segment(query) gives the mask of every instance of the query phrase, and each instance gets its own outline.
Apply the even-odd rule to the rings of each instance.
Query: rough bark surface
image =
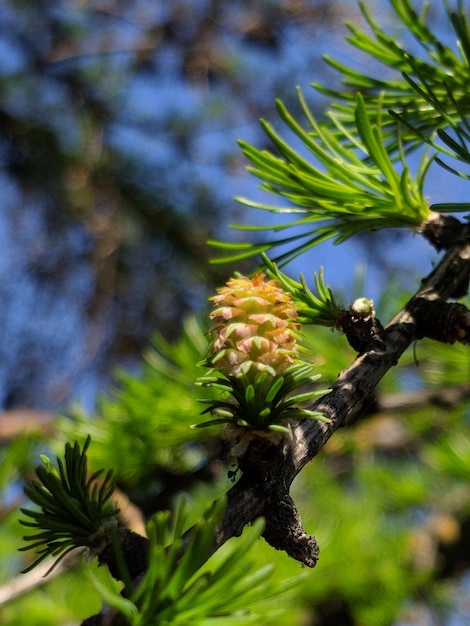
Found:
[[[416,340],[426,337],[450,343],[457,341],[468,344],[470,340],[470,312],[463,304],[447,303],[448,299],[461,297],[467,293],[470,279],[470,242],[469,227],[452,218],[433,216],[420,232],[438,249],[447,248],[445,253],[430,275],[423,280],[419,289],[402,310],[383,328],[378,320],[356,320],[344,312],[342,327],[350,343],[358,349],[359,355],[338,377],[330,392],[317,400],[310,408],[323,414],[329,422],[307,419],[294,422],[290,435],[277,442],[254,437],[239,460],[239,479],[229,492],[226,511],[213,543],[213,552],[231,537],[240,535],[246,525],[263,515],[266,523],[264,537],[269,544],[309,567],[315,566],[319,556],[319,549],[314,537],[304,530],[296,506],[289,493],[292,482],[305,465],[314,458],[337,429],[352,424],[363,415],[374,401],[374,390],[381,379],[399,360],[404,351]],[[124,543],[125,559],[145,563],[145,541]],[[83,623],[103,625],[113,623],[103,616],[102,621],[87,621]],[[192,530],[185,535],[188,540]]]
[[[379,342],[375,330],[371,335],[371,348],[359,354],[352,364],[340,374],[330,393],[317,400],[310,408],[321,413],[331,421],[327,423],[314,420],[301,420],[293,425],[291,438],[287,438],[282,446],[274,446],[264,439],[254,440],[240,460],[241,478],[229,493],[228,506],[214,548],[219,546],[232,536],[239,535],[245,526],[261,515],[266,519],[265,539],[275,548],[285,550],[289,555],[310,567],[318,561],[318,547],[313,539],[303,528],[294,503],[288,493],[293,480],[306,464],[314,458],[337,429],[353,423],[364,413],[372,402],[375,388],[388,370],[397,364],[401,356],[411,343],[426,336],[451,343],[457,340],[468,344],[470,335],[470,311],[463,305],[445,302],[457,293],[467,292],[470,273],[470,244],[466,241],[450,248],[430,275],[422,281],[420,288],[407,304],[381,332]],[[286,524],[279,523],[282,518]]]

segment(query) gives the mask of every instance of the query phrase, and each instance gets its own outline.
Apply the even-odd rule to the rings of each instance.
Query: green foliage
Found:
[[[269,277],[274,278],[278,281],[285,291],[290,293],[295,304],[298,314],[297,320],[302,324],[316,324],[325,326],[334,327],[337,323],[341,308],[336,302],[330,288],[324,283],[324,277],[323,268],[321,268],[318,274],[314,273],[315,286],[317,295],[312,293],[307,284],[303,275],[300,276],[300,283],[294,280],[282,272],[267,256],[263,254],[262,258]]]
[[[371,494],[374,484],[366,480],[348,482],[347,489],[339,477],[329,475],[325,468],[316,469],[313,481],[306,477],[314,494],[315,506],[322,513],[315,515],[314,525],[317,538],[321,542],[322,548],[315,584],[305,591],[314,606],[341,598],[350,608],[355,623],[373,624],[377,626],[388,626],[396,617],[402,604],[410,594],[420,576],[408,568],[409,553],[406,541],[407,530],[384,512],[383,506],[387,491]]]
[[[85,546],[92,549],[104,540],[106,533],[105,528],[116,522],[118,510],[108,502],[115,488],[111,483],[112,470],[109,470],[99,485],[96,481],[104,471],[99,469],[88,478],[87,471],[87,458],[86,453],[91,440],[89,436],[81,451],[77,441],[73,447],[67,443],[65,447],[64,461],[57,457],[57,470],[45,455],[42,458],[43,465],[36,468],[37,479],[25,487],[25,493],[33,503],[39,507],[39,511],[22,508],[22,513],[34,521],[20,520],[21,525],[37,530],[36,534],[24,536],[24,541],[31,542],[20,550],[37,550],[40,556],[29,566],[22,571],[30,571],[47,557],[60,555],[55,564],[73,549]]]
[[[370,57],[382,78],[378,78],[358,71],[327,56],[323,57],[329,64],[341,73],[346,91],[333,91],[315,83],[315,88],[344,102],[332,104],[332,108],[349,130],[354,129],[355,121],[352,104],[357,92],[363,93],[366,107],[370,115],[375,113],[378,93],[382,99],[384,110],[390,110],[392,114],[383,120],[383,132],[384,146],[389,154],[398,155],[401,149],[411,150],[421,145],[423,141],[432,141],[435,131],[449,125],[454,128],[464,120],[470,111],[467,89],[469,77],[470,47],[467,17],[461,1],[456,11],[446,5],[446,17],[457,40],[458,55],[452,51],[427,25],[427,7],[425,3],[420,15],[409,0],[390,0],[390,4],[407,35],[411,36],[418,49],[424,52],[424,59],[411,52],[412,45],[406,46],[384,30],[373,18],[365,1],[359,0],[358,4],[371,30],[371,35],[353,24],[348,24],[351,34],[347,39],[350,44]]]
[[[158,468],[165,468],[173,472],[187,471],[200,463],[202,451],[198,451],[197,442],[207,438],[207,434],[189,428],[200,409],[195,381],[201,373],[201,355],[207,352],[209,342],[201,323],[193,317],[185,320],[183,332],[175,343],[169,342],[159,335],[155,335],[151,345],[144,355],[145,361],[140,375],[134,375],[121,371],[117,374],[118,386],[110,396],[101,399],[97,416],[92,417],[77,406],[68,418],[61,419],[59,426],[65,438],[92,436],[93,445],[89,452],[90,461],[93,467],[114,467],[116,480],[130,488],[134,489],[158,476]]]
[[[433,160],[463,178],[466,173],[446,162],[451,158],[466,166],[470,163],[469,87],[470,35],[463,5],[445,11],[459,43],[455,53],[428,28],[425,13],[418,14],[409,0],[390,0],[404,28],[424,52],[423,59],[389,35],[372,18],[364,2],[359,3],[372,33],[350,26],[350,43],[382,66],[379,79],[328,58],[327,62],[343,75],[344,90],[335,91],[316,85],[316,89],[336,99],[322,122],[316,118],[299,90],[299,104],[305,120],[302,124],[280,100],[277,105],[283,133],[266,121],[261,122],[273,149],[267,152],[241,141],[242,148],[266,190],[289,201],[288,207],[243,201],[246,205],[295,218],[273,229],[295,233],[258,244],[216,244],[237,260],[287,244],[289,250],[279,256],[279,266],[264,255],[266,271],[291,293],[306,329],[304,345],[318,365],[301,364],[284,371],[274,382],[261,375],[251,385],[212,372],[193,387],[200,374],[197,364],[210,345],[201,324],[191,318],[177,343],[155,338],[140,376],[119,373],[116,393],[102,401],[94,419],[80,410],[58,423],[61,435],[85,442],[66,447],[65,460],[55,468],[46,457],[26,493],[41,510],[22,509],[35,533],[26,539],[40,555],[27,571],[49,556],[61,556],[78,544],[93,548],[95,539],[117,513],[108,501],[111,494],[110,473],[99,483],[100,470],[87,477],[88,455],[91,467],[113,467],[121,487],[134,495],[139,490],[148,494],[155,511],[154,493],[163,470],[174,476],[189,476],[208,461],[213,430],[191,429],[202,399],[215,418],[207,423],[286,431],[285,419],[310,416],[301,404],[325,392],[314,389],[320,371],[329,385],[354,356],[339,333],[332,333],[340,309],[321,272],[315,275],[315,293],[309,289],[303,276],[296,282],[278,268],[311,247],[331,237],[338,243],[364,230],[395,227],[419,228],[432,211],[467,210],[469,204],[429,206],[423,190]],[[87,602],[96,603],[96,595],[120,612],[129,626],[279,624],[294,626],[321,621],[322,607],[332,608],[336,601],[347,609],[347,623],[388,626],[401,617],[404,605],[418,599],[435,606],[443,587],[441,579],[442,546],[456,544],[462,523],[470,516],[468,403],[439,403],[366,414],[358,425],[336,434],[316,461],[297,478],[293,491],[306,527],[313,530],[323,548],[319,564],[308,580],[290,579],[290,572],[299,566],[258,541],[264,524],[259,520],[211,556],[211,545],[225,506],[222,498],[200,517],[201,500],[213,500],[213,473],[202,488],[183,480],[190,507],[180,503],[173,514],[165,511],[152,516],[148,525],[151,564],[136,589],[113,580],[107,568],[87,567]],[[405,354],[399,371],[390,374],[376,392],[380,401],[382,393],[468,383],[469,357],[468,345],[441,346],[425,341]],[[2,488],[28,470],[20,455],[33,444],[26,436],[1,455]],[[42,618],[18,609],[16,622],[9,605],[0,615],[5,624],[43,623],[53,615],[54,600],[42,603]],[[415,175],[409,169],[409,153],[425,143],[432,152],[424,152]],[[12,518],[6,515],[0,546],[2,562],[12,533]],[[392,288],[384,291],[384,306],[389,313],[400,308]],[[294,585],[297,597],[282,597],[284,613],[274,599]],[[192,522],[196,524],[186,546],[184,532]],[[244,230],[269,230],[274,226],[266,224]],[[29,607],[39,603],[37,592],[30,597]],[[278,568],[262,565],[270,560],[277,562]],[[64,609],[64,622],[72,612]],[[88,450],[90,432],[94,445]]]
[[[250,172],[261,179],[265,190],[288,199],[300,208],[268,205],[239,198],[241,202],[255,208],[277,213],[301,214],[299,219],[274,227],[279,230],[302,226],[301,234],[252,246],[245,252],[222,260],[233,261],[288,243],[306,241],[276,259],[283,264],[312,247],[332,237],[338,244],[360,231],[401,226],[417,227],[429,216],[430,212],[423,190],[425,176],[432,159],[424,155],[420,165],[416,180],[411,176],[404,155],[401,159],[401,173],[396,167],[384,146],[382,131],[382,119],[387,115],[379,98],[374,116],[369,113],[360,94],[355,97],[354,110],[357,135],[350,133],[332,111],[328,115],[329,123],[317,123],[299,89],[299,100],[308,125],[307,129],[303,128],[280,101],[277,102],[278,115],[287,126],[300,139],[304,146],[319,163],[307,159],[295,148],[280,136],[269,123],[262,121],[263,128],[281,156],[240,142],[244,153],[253,165]],[[271,230],[270,226],[256,227],[256,230]],[[228,248],[227,244],[211,243],[217,247]],[[236,226],[246,231],[250,228]]]
[[[225,620],[234,626],[247,623],[266,624],[279,617],[279,611],[270,607],[270,600],[294,585],[293,580],[273,585],[270,581],[272,569],[269,565],[259,568],[249,557],[249,551],[262,532],[263,522],[259,519],[244,536],[222,550],[222,555],[210,560],[215,533],[225,509],[225,498],[214,504],[194,527],[188,543],[184,545],[183,532],[187,524],[189,510],[182,499],[173,516],[168,511],[158,513],[149,523],[148,528],[150,565],[143,579],[133,592],[131,582],[126,583],[126,594],[122,595],[122,586],[105,573],[91,571],[88,575],[96,590],[106,602],[121,612],[130,626],[150,626],[158,624],[218,624]],[[109,522],[116,519],[118,511],[108,503],[113,489],[110,485],[111,472],[107,473],[99,488],[96,482],[101,470],[87,478],[87,451],[90,441],[88,437],[84,447],[66,445],[64,460],[57,458],[57,470],[46,457],[36,471],[39,481],[34,481],[24,489],[32,501],[40,507],[40,512],[22,508],[23,514],[35,521],[19,520],[25,526],[34,528],[39,532],[24,539],[33,543],[24,549],[39,549],[40,556],[24,571],[29,571],[49,556],[64,556],[75,547],[86,546],[92,549],[103,549],[103,542],[111,544],[114,552],[120,552],[120,545],[107,537]],[[116,553],[115,558],[119,562],[121,555]]]
[[[218,552],[211,556],[211,547],[215,532],[225,508],[225,499],[222,498],[213,505],[196,524],[188,544],[183,548],[183,531],[187,524],[189,510],[186,503],[181,499],[173,514],[168,511],[159,512],[149,521],[148,528],[150,566],[136,589],[127,597],[122,596],[120,587],[103,568],[89,570],[88,577],[103,599],[123,616],[129,626],[154,626],[161,624],[206,626],[256,624],[265,625],[277,623],[283,612],[276,604],[276,597],[287,592],[300,582],[300,576],[273,583],[272,578],[273,569],[271,565],[259,567],[249,553],[263,530],[263,521],[259,520],[239,538],[222,547]]]
[[[17,437],[6,445],[0,447],[0,493],[5,493],[11,485],[18,484],[23,476],[29,473],[34,469],[33,460],[37,455],[39,450],[43,448],[43,439],[40,433],[31,433],[23,432],[20,437]]]
[[[291,626],[300,626],[324,605],[345,602],[357,623],[388,626],[399,615],[404,603],[412,601],[416,593],[431,605],[440,586],[433,579],[435,541],[428,520],[431,516],[453,516],[470,505],[463,457],[445,433],[462,423],[455,437],[469,437],[463,422],[465,412],[450,411],[437,407],[403,412],[390,416],[398,429],[405,429],[408,443],[395,447],[379,418],[366,418],[355,427],[336,434],[321,457],[305,469],[296,481],[293,496],[299,504],[306,528],[315,534],[322,547],[318,565],[305,579],[297,580],[292,595],[269,601],[267,607],[253,603],[248,614],[242,612],[233,618],[235,623],[258,619],[258,624],[281,623]],[[47,586],[46,595],[34,593],[21,599],[24,613],[15,602],[0,610],[1,621],[10,626],[27,622],[27,615],[36,616],[42,606],[50,624],[61,626],[72,613],[74,599],[78,592],[70,581],[66,597],[59,582]],[[318,363],[324,379],[332,382],[339,371],[349,363],[353,355],[340,333],[333,333],[327,328],[312,326],[306,329],[305,343]],[[105,568],[89,564],[76,575],[82,580],[83,596],[91,609],[97,605],[96,593],[106,602],[122,603],[137,622],[142,605],[137,599],[120,597],[122,585],[117,585]],[[265,563],[275,563],[274,571],[265,579],[268,590],[273,592],[298,572],[298,565],[283,554],[275,552],[262,541],[254,540],[240,561],[237,583],[242,584],[248,558],[253,573]],[[181,545],[176,526],[183,530],[200,520],[203,527],[206,519],[201,513],[194,514],[193,507],[206,509],[213,493],[209,489],[199,496],[191,489],[183,521],[164,513],[159,517],[161,527],[168,529],[156,539],[168,547],[174,539]],[[419,345],[417,352],[418,366],[410,350],[409,360],[414,379],[428,376],[428,357],[432,356],[434,343]],[[239,539],[234,539],[193,573],[191,580],[205,579],[207,571],[216,572],[216,564],[226,551],[234,549]],[[184,407],[187,399],[180,394],[172,396],[175,412]],[[214,615],[207,624],[230,624],[232,617]],[[392,377],[380,387],[389,391],[400,387],[400,380]],[[468,360],[455,366],[462,379],[468,371]],[[263,608],[279,610],[280,606],[287,611],[281,615],[277,613],[270,617],[261,612]],[[185,367],[183,358],[180,370],[175,364],[173,378],[184,376]],[[442,354],[437,350],[432,363],[438,364]],[[145,384],[152,387],[154,378],[144,378]],[[453,346],[449,347],[447,361],[451,363]],[[468,348],[462,346],[462,358],[468,357]],[[392,309],[398,305],[395,300],[387,303]],[[87,452],[93,457],[94,441]],[[38,617],[37,624],[47,623],[45,619]],[[380,441],[386,440],[388,447],[381,447]],[[7,541],[11,547],[13,541],[8,533]],[[447,370],[451,381],[453,370]],[[53,609],[60,597],[59,608]],[[226,588],[219,595],[228,594]],[[440,379],[436,372],[435,383]]]
[[[358,232],[395,227],[418,228],[433,211],[467,211],[470,203],[429,205],[424,193],[424,186],[429,169],[437,153],[455,157],[462,163],[469,163],[469,127],[466,119],[470,110],[468,87],[470,80],[468,53],[470,46],[467,20],[464,12],[447,10],[447,15],[459,39],[460,56],[456,55],[429,30],[424,17],[415,12],[409,0],[392,0],[391,4],[406,28],[425,50],[428,61],[417,58],[403,45],[388,35],[374,22],[363,1],[359,4],[372,31],[371,35],[351,25],[350,43],[380,63],[401,74],[396,79],[374,78],[328,58],[327,62],[341,72],[347,91],[332,91],[316,84],[316,89],[336,98],[322,123],[316,119],[299,89],[299,103],[307,124],[302,125],[279,99],[276,104],[279,117],[294,137],[289,142],[265,119],[260,122],[274,149],[264,151],[241,140],[242,151],[251,163],[249,171],[262,180],[262,189],[289,201],[290,205],[266,204],[238,198],[244,205],[278,214],[299,215],[297,219],[281,224],[265,224],[255,227],[236,225],[235,228],[248,231],[291,230],[296,234],[257,243],[232,243],[211,241],[212,245],[228,253],[213,262],[236,261],[286,245],[290,248],[276,257],[278,264],[284,264],[330,237],[338,244]],[[424,150],[417,172],[412,176],[406,157],[408,151],[427,142],[434,150],[430,157]],[[447,166],[451,171],[465,177],[463,173]]]
[[[247,384],[244,377],[226,376],[214,370],[206,376],[199,378],[199,385],[218,390],[225,396],[222,400],[204,399],[200,401],[210,405],[202,412],[217,415],[215,419],[196,425],[196,428],[220,424],[229,424],[253,430],[269,430],[289,433],[288,423],[291,419],[310,418],[325,421],[326,419],[321,413],[302,408],[302,403],[326,394],[326,390],[312,389],[312,385],[322,376],[316,372],[316,366],[306,363],[297,363],[286,369],[284,373],[273,378],[265,372],[258,373],[253,383]],[[309,387],[309,391],[295,392]]]
[[[331,91],[315,83],[317,90],[349,103],[345,104],[333,103],[332,108],[348,129],[355,127],[350,103],[356,91],[363,92],[366,108],[373,112],[378,92],[390,114],[383,124],[383,144],[389,155],[398,154],[403,150],[409,151],[427,143],[438,153],[458,160],[460,164],[469,164],[469,128],[467,119],[470,112],[468,93],[470,58],[470,42],[468,18],[460,1],[456,10],[447,7],[446,16],[457,41],[457,54],[444,44],[430,29],[426,22],[426,8],[419,16],[409,0],[392,0],[391,4],[403,26],[425,54],[424,60],[413,54],[399,42],[389,35],[374,21],[364,1],[358,2],[372,32],[371,36],[353,25],[348,25],[352,35],[347,39],[351,44],[391,70],[400,72],[404,80],[376,78],[354,70],[328,57],[324,59],[342,74],[347,91]],[[442,212],[469,210],[469,203],[433,204],[431,209]],[[467,179],[467,174],[448,165],[441,156],[436,156],[435,161],[452,173]]]
[[[95,563],[81,565],[72,571],[62,573],[59,577],[43,579],[40,587],[9,601],[0,607],[0,619],[3,626],[62,626],[74,624],[78,624],[92,613],[100,611],[101,600],[92,584],[88,578],[88,571],[96,567]]]
[[[439,440],[427,446],[424,453],[426,462],[438,473],[447,475],[461,481],[466,482],[470,473],[470,437],[467,428],[457,428],[452,432],[447,434]]]
[[[295,285],[278,272],[275,280],[266,280],[264,272],[257,272],[252,279],[241,275],[228,281],[213,299],[216,307],[210,316],[215,325],[211,330],[214,337],[210,345],[204,365],[211,368],[209,374],[199,379],[199,385],[218,391],[220,397],[200,400],[209,406],[202,412],[214,414],[216,418],[196,426],[204,427],[219,424],[229,424],[236,427],[236,438],[240,428],[255,431],[277,431],[289,433],[289,420],[304,418],[326,420],[321,413],[310,410],[303,404],[325,394],[325,390],[318,391],[314,384],[320,376],[300,345],[301,336],[295,299],[289,288]],[[295,295],[300,302],[306,299],[315,309],[308,310],[311,318],[332,310],[334,306],[331,295],[321,279],[316,279],[324,302],[298,287]],[[270,269],[271,276],[276,274],[277,269],[265,259]]]
[[[272,566],[259,567],[249,555],[263,528],[263,521],[259,520],[239,538],[224,546],[213,556],[209,558],[215,532],[225,508],[225,499],[219,499],[206,513],[193,529],[190,540],[183,550],[183,530],[187,524],[188,511],[183,499],[172,515],[169,511],[159,513],[150,520],[148,527],[150,565],[142,581],[129,599],[124,599],[113,581],[105,574],[96,571],[92,577],[106,602],[120,611],[125,617],[129,626],[154,626],[161,624],[205,626],[256,624],[265,625],[277,623],[283,613],[280,609],[272,606],[272,598],[284,593],[298,583],[300,577],[272,583]]]
[[[354,428],[337,434],[317,460],[303,472],[295,486],[294,496],[300,504],[301,514],[308,527],[315,528],[315,534],[322,547],[319,562],[313,574],[314,580],[299,592],[304,599],[320,609],[341,600],[350,608],[351,623],[387,626],[405,618],[405,605],[412,605],[415,598],[435,609],[442,600],[442,582],[435,575],[441,563],[440,545],[455,542],[459,516],[469,510],[470,496],[468,480],[464,478],[468,433],[466,427],[450,438],[454,441],[464,435],[464,441],[449,451],[446,433],[449,411],[437,410],[433,413],[427,408],[367,418]]]
[[[438,344],[429,340],[423,340],[417,348],[416,353],[419,365],[419,370],[422,375],[423,381],[426,385],[441,386],[460,384],[468,382],[468,373],[470,370],[470,352],[467,345],[461,344]]]

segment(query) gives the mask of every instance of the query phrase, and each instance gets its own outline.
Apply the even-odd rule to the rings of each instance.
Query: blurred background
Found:
[[[232,201],[233,194],[255,194],[256,182],[248,178],[237,139],[262,141],[258,117],[273,117],[275,96],[293,102],[295,85],[327,78],[327,69],[318,62],[325,46],[341,40],[345,18],[355,11],[351,2],[227,2],[223,0],[32,1],[0,3],[0,328],[0,405],[5,409],[27,406],[53,410],[74,398],[91,406],[114,364],[134,360],[156,328],[168,337],[177,337],[183,316],[204,306],[215,284],[222,282],[231,270],[209,266],[208,237],[228,237],[227,222],[244,219],[244,210]]]
[[[147,515],[171,505],[175,493],[190,489],[195,515],[228,486],[216,437],[201,441],[189,428],[200,411],[193,385],[208,339],[190,316],[207,313],[209,295],[232,274],[234,266],[209,264],[216,252],[205,244],[209,238],[248,240],[251,234],[230,230],[228,223],[255,223],[266,219],[232,200],[234,195],[266,201],[248,172],[237,139],[263,146],[266,142],[258,122],[261,116],[276,124],[275,99],[280,98],[296,113],[295,87],[299,84],[319,117],[329,102],[309,87],[312,81],[339,88],[337,74],[320,59],[325,53],[363,69],[370,62],[345,43],[346,21],[364,24],[355,0],[0,0],[0,578],[8,601],[0,609],[0,622],[10,626],[74,625],[91,614],[84,602],[84,576],[45,583],[47,591],[11,603],[11,582],[26,563],[17,553],[22,533],[17,520],[24,480],[30,478],[40,451],[63,451],[63,441],[92,435],[91,467],[115,467],[118,487]],[[380,388],[380,401],[357,427],[337,435],[294,485],[304,521],[320,541],[323,556],[289,607],[292,626],[464,626],[470,624],[470,548],[468,540],[470,524],[470,438],[468,430],[468,347],[427,345],[409,352]],[[438,254],[412,233],[389,231],[360,236],[338,247],[326,242],[287,268],[296,279],[301,270],[309,281],[321,265],[338,301],[346,303],[360,295],[375,298],[381,320],[386,323],[433,266]],[[327,384],[355,357],[342,337],[320,329],[312,333],[311,344]],[[433,203],[461,200],[465,184],[435,166],[426,189]],[[368,0],[367,4],[388,32],[407,39],[386,0]],[[262,545],[256,547],[260,563],[276,560],[281,577],[298,573],[298,564]],[[444,386],[462,391],[446,402],[429,402],[425,396],[410,405],[400,393],[432,388],[438,398]],[[453,45],[448,21],[442,19],[443,2],[429,2],[429,22]],[[85,589],[96,612],[101,602],[92,589]],[[236,270],[251,271],[255,261],[237,265]],[[50,424],[50,417],[69,412],[73,415]]]
[[[247,215],[247,209],[231,200],[235,194],[260,199],[256,180],[247,175],[237,138],[264,145],[258,120],[261,116],[275,122],[274,100],[279,97],[296,111],[295,86],[300,85],[319,114],[328,102],[308,86],[314,81],[338,87],[336,73],[320,60],[323,53],[364,64],[358,52],[345,49],[346,20],[362,23],[356,2],[349,0],[269,0],[261,1],[191,0],[53,0],[3,2],[0,8],[0,408],[29,407],[53,411],[75,399],[91,408],[116,364],[134,366],[151,333],[157,330],[169,338],[178,336],[182,318],[193,310],[202,310],[215,285],[223,283],[233,267],[208,265],[215,252],[205,245],[209,237],[230,239],[236,235],[226,227],[229,222],[249,223],[268,217]],[[384,279],[375,272],[401,269],[393,245],[407,236],[389,234],[385,249],[379,237],[340,246],[326,244],[291,269],[296,275],[301,269],[308,278],[323,264],[327,281],[347,298],[352,296],[354,277],[373,259],[375,266],[366,273],[366,295],[374,298]],[[415,241],[416,276],[402,272],[412,290],[418,273],[429,270],[432,251]],[[368,3],[386,27],[397,28],[386,1]],[[433,201],[441,189],[436,180]]]

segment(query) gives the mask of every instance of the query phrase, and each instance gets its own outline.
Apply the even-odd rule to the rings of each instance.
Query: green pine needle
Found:
[[[352,101],[356,92],[360,91],[364,94],[365,106],[370,113],[375,109],[378,95],[382,96],[384,110],[391,109],[392,116],[384,121],[383,132],[385,146],[390,155],[398,156],[400,140],[408,151],[421,146],[423,140],[434,145],[435,131],[448,125],[453,127],[467,117],[470,111],[470,101],[468,97],[468,86],[470,79],[470,39],[467,15],[461,6],[455,11],[446,6],[446,16],[456,36],[460,54],[455,53],[441,42],[441,38],[432,32],[427,24],[426,13],[418,14],[414,9],[410,0],[389,0],[405,31],[412,35],[424,54],[418,57],[394,38],[386,34],[373,18],[365,2],[360,1],[359,5],[371,32],[365,31],[353,25],[348,25],[351,34],[347,39],[350,44],[384,66],[380,74],[387,76],[393,71],[390,78],[378,78],[358,72],[326,55],[325,61],[342,74],[345,90],[337,91],[329,90],[318,84],[314,85],[317,90],[341,101],[332,105],[348,129],[354,128],[354,115]],[[435,145],[438,151],[443,150],[442,146]],[[399,141],[399,132],[403,135]]]
[[[39,555],[37,559],[22,572],[28,572],[48,557],[60,555],[54,565],[73,549],[83,546],[92,547],[103,538],[97,539],[97,534],[104,530],[110,523],[114,525],[118,511],[109,501],[113,492],[112,471],[108,471],[102,479],[103,469],[96,472],[89,478],[87,474],[87,450],[92,439],[88,435],[82,450],[77,442],[72,446],[66,443],[64,459],[57,458],[57,469],[44,454],[41,458],[43,465],[36,468],[37,478],[23,489],[33,504],[38,506],[39,510],[21,508],[22,513],[29,519],[21,519],[20,523],[24,526],[36,530],[35,534],[25,536],[24,540],[30,543],[19,550],[36,550]]]
[[[307,418],[325,420],[324,415],[299,406],[311,402],[329,391],[324,389],[319,390],[313,386],[320,377],[315,371],[315,366],[305,362],[300,362],[290,366],[281,376],[269,377],[262,373],[252,382],[247,381],[244,377],[226,376],[214,370],[197,383],[206,386],[214,385],[217,389],[221,389],[220,382],[224,391],[224,400],[203,399],[201,402],[208,405],[201,414],[212,414],[215,418],[192,426],[198,428],[228,424],[245,427],[249,430],[269,430],[287,432],[289,420]],[[301,388],[301,393],[294,393]]]
[[[321,268],[318,274],[314,272],[314,279],[317,296],[310,290],[303,275],[300,276],[300,283],[289,277],[280,270],[274,262],[269,259],[266,255],[262,255],[263,262],[269,277],[274,278],[278,281],[285,291],[290,293],[295,304],[298,315],[298,321],[303,324],[314,324],[332,327],[336,326],[341,311],[341,307],[336,302],[330,288],[325,284],[324,277],[323,268]]]
[[[213,554],[212,546],[226,506],[226,498],[221,498],[212,504],[203,517],[193,528],[187,545],[183,548],[183,533],[187,526],[189,513],[188,505],[181,499],[174,513],[160,512],[150,520],[148,527],[149,551],[149,566],[137,589],[123,602],[119,591],[109,585],[104,586],[99,574],[93,574],[92,580],[109,605],[117,609],[125,618],[130,626],[142,626],[146,624],[173,624],[177,625],[194,624],[226,623],[236,626],[243,626],[248,623],[262,624],[280,616],[279,609],[272,610],[272,599],[293,588],[300,581],[298,576],[277,582],[272,578],[273,566],[258,567],[251,554],[253,547],[263,531],[264,523],[262,519],[258,519],[235,540],[225,545]]]
[[[298,90],[299,101],[306,120],[305,128],[298,122],[281,101],[276,102],[278,114],[288,129],[295,134],[310,154],[310,159],[302,155],[267,122],[262,121],[263,128],[276,150],[270,153],[240,141],[244,153],[251,163],[250,172],[262,180],[262,189],[287,199],[289,206],[264,204],[241,198],[236,199],[253,208],[280,214],[297,214],[299,218],[274,227],[278,231],[298,228],[300,234],[268,240],[260,244],[226,244],[219,242],[210,243],[229,252],[224,261],[244,258],[262,253],[269,249],[290,244],[290,250],[274,260],[281,266],[299,254],[329,238],[339,243],[361,231],[397,227],[418,227],[431,213],[423,192],[423,180],[433,158],[424,153],[416,179],[411,176],[403,152],[397,165],[388,153],[382,128],[389,115],[378,99],[374,112],[367,107],[363,97],[358,93],[354,102],[355,132],[348,130],[337,114],[331,112],[328,122],[317,122],[310,110],[302,93]],[[274,229],[270,223],[255,229],[268,231]],[[234,226],[246,231],[246,226]]]
[[[470,29],[467,16],[460,2],[455,10],[445,5],[447,19],[457,38],[457,53],[448,48],[428,26],[426,11],[418,13],[410,0],[389,0],[404,28],[416,41],[423,53],[419,55],[385,32],[373,18],[364,1],[358,3],[369,27],[365,30],[349,24],[348,42],[383,67],[379,77],[365,74],[326,56],[325,61],[341,74],[344,88],[336,91],[315,83],[315,89],[335,99],[323,122],[316,120],[299,90],[299,101],[305,120],[303,124],[291,114],[282,102],[277,101],[277,111],[288,132],[293,133],[303,145],[302,152],[265,120],[261,124],[272,145],[271,150],[261,150],[241,140],[240,145],[250,164],[249,171],[262,181],[261,188],[283,199],[285,204],[253,201],[245,198],[237,198],[241,203],[258,210],[295,216],[288,222],[258,226],[233,225],[237,230],[285,233],[295,228],[295,234],[279,237],[267,236],[263,241],[232,243],[209,241],[210,245],[225,252],[212,261],[218,263],[238,261],[284,247],[285,251],[273,257],[280,267],[329,238],[339,243],[361,231],[395,227],[417,228],[432,212],[422,191],[430,165],[434,162],[461,178],[470,179],[470,172],[448,164],[446,157],[470,164],[470,99],[467,94],[470,81]],[[408,152],[427,144],[432,151],[423,153],[416,175],[411,175],[406,159]],[[453,206],[455,211],[468,211],[468,202]],[[434,210],[445,210],[445,205],[433,205]]]

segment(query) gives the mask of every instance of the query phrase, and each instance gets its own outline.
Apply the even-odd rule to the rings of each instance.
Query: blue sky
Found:
[[[104,126],[102,142],[137,165],[139,184],[154,193],[163,193],[179,212],[198,214],[205,197],[216,207],[221,219],[214,236],[231,237],[227,222],[257,223],[269,215],[246,209],[232,200],[235,195],[263,201],[270,200],[258,190],[258,181],[246,173],[247,164],[237,144],[239,138],[259,146],[265,141],[258,119],[260,115],[275,123],[275,97],[280,97],[290,106],[295,106],[295,87],[301,86],[310,103],[320,111],[328,102],[309,87],[312,80],[333,85],[338,76],[320,59],[323,53],[370,68],[370,64],[359,52],[344,44],[344,16],[359,20],[356,1],[339,3],[335,22],[325,27],[293,20],[279,29],[276,49],[250,44],[231,27],[229,17],[217,24],[217,42],[225,77],[190,82],[181,71],[181,53],[170,38],[161,42],[152,60],[152,71],[132,71],[134,56],[131,50],[139,43],[147,25],[159,26],[172,6],[171,2],[150,3],[141,0],[130,4],[122,16],[75,9],[76,5],[63,0],[54,7],[55,18],[69,27],[72,38],[57,51],[48,76],[32,72],[29,49],[19,44],[29,38],[47,51],[48,35],[28,15],[0,6],[0,78],[3,82],[2,105],[5,110],[35,123],[51,122],[62,145],[72,151],[84,143],[78,110],[70,105],[58,78],[71,67],[79,67],[85,76],[97,76],[96,93],[105,100],[114,117]],[[84,347],[91,331],[84,326],[83,315],[94,282],[87,265],[79,261],[74,272],[68,267],[67,287],[46,293],[32,280],[30,268],[47,254],[50,243],[44,230],[45,205],[21,201],[15,183],[5,174],[0,180],[0,237],[7,242],[0,260],[0,291],[4,296],[3,317],[5,330],[0,349],[8,358],[0,368],[0,400],[13,371],[10,364],[31,348],[24,338],[33,343],[35,359],[40,359],[41,347],[33,342],[45,340],[57,380],[78,374],[94,391],[95,387],[80,366],[86,362]],[[389,277],[376,270],[363,240],[351,239],[338,247],[327,241],[295,261],[288,268],[295,278],[301,271],[309,281],[322,265],[327,283],[347,301],[355,296],[355,279],[359,271],[364,274],[364,295],[379,300]],[[412,292],[438,257],[428,244],[411,232],[396,244],[394,236],[380,241],[380,250]],[[425,188],[431,202],[455,202],[465,198],[467,183],[434,165]],[[404,34],[387,11],[388,3],[383,0],[369,3],[386,27],[399,37]],[[71,236],[70,250],[80,259],[78,248],[86,239],[78,232]],[[195,19],[186,28],[197,28],[199,5],[187,1]],[[232,12],[230,19],[236,19],[237,1],[223,5]],[[431,2],[432,9],[442,9],[442,2]],[[196,288],[194,300],[201,304],[200,294]],[[61,329],[51,344],[53,329]],[[110,324],[106,341],[110,341],[113,329]],[[113,52],[99,53],[107,44]],[[443,27],[443,38],[449,32]]]

